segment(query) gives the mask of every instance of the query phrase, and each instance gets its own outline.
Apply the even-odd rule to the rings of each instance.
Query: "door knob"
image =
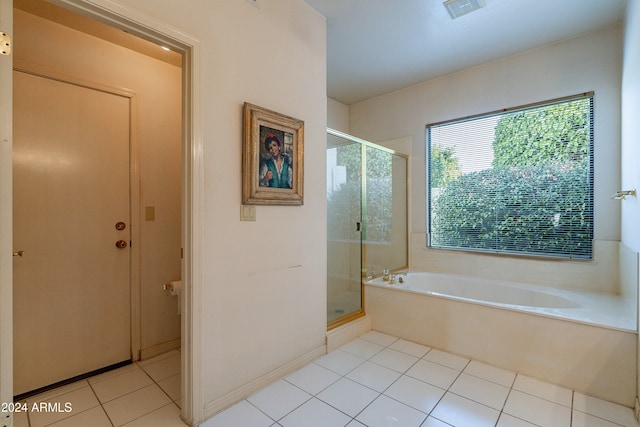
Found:
[[[123,240],[118,240],[115,244],[116,247],[120,249],[123,249],[127,247],[127,242]]]
[[[12,252],[12,254],[14,257],[17,256],[22,257],[24,255],[24,251],[23,250],[20,250]]]

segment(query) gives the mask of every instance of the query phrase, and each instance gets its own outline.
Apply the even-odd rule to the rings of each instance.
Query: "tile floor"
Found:
[[[525,427],[538,426],[561,427],[637,427],[630,409],[525,376],[377,332],[371,331],[256,393],[205,422],[201,427],[451,427]],[[27,402],[72,402],[73,413],[30,413],[17,415],[14,427],[107,427],[116,426],[139,427],[185,427],[179,419],[180,393],[180,354],[176,351],[30,398]]]
[[[46,402],[51,403],[60,402],[60,408],[64,409],[67,403],[71,404],[72,411],[14,413],[14,427],[111,427],[115,426],[138,427],[185,427],[180,418],[180,351],[174,350],[160,356],[61,387],[26,399],[27,407],[32,408],[34,403]]]
[[[579,427],[636,426],[631,409],[476,361],[372,331],[350,342],[258,392],[203,423],[202,427],[401,427],[481,427],[485,426],[514,427],[546,426],[553,427]]]

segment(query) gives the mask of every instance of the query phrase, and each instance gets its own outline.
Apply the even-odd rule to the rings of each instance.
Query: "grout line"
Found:
[[[242,400],[255,408],[275,423],[279,422],[276,420],[261,409],[248,400],[248,398],[246,398]],[[228,409],[231,407],[227,408]],[[220,411],[223,412],[225,411]]]
[[[571,390],[571,398],[569,418],[570,420],[570,426],[574,425],[573,424],[573,416],[574,412],[573,408],[574,404],[574,399],[575,391],[573,390]]]
[[[140,366],[137,361],[138,366],[152,381],[170,400],[173,404],[175,404],[181,411],[181,408],[177,405],[176,400],[174,400],[162,386],[145,370],[143,366]],[[163,381],[178,375],[182,376],[182,372],[180,370],[180,372],[176,374],[161,380],[159,381]],[[147,366],[150,366],[154,364],[151,364]]]
[[[504,412],[503,412],[506,406],[507,401],[508,401],[512,391],[513,391],[513,387],[515,383],[517,376],[517,374],[515,374],[513,379],[509,388],[507,395],[500,411],[500,413],[499,420],[500,418]]]
[[[112,426],[116,426],[114,422],[109,415],[109,414],[103,404],[103,403],[97,395],[97,394],[92,385],[87,378],[87,382],[98,402],[100,407],[107,417],[108,420]]]
[[[151,411],[141,415],[139,417],[131,419],[121,426],[121,427],[125,427],[129,424],[146,416],[152,413],[168,406],[174,403],[175,402],[172,402],[152,410]]]
[[[270,420],[277,423],[313,399],[323,403],[350,418],[351,422],[356,421],[358,417],[383,395],[388,398],[426,415],[423,424],[430,417],[437,419],[431,415],[449,392],[453,394],[476,404],[489,408],[498,413],[495,424],[496,426],[505,415],[530,423],[532,422],[515,415],[504,412],[506,405],[515,390],[516,391],[559,406],[567,407],[555,401],[540,397],[514,388],[519,375],[524,376],[520,373],[511,371],[514,375],[509,385],[480,376],[467,373],[465,371],[474,359],[469,359],[461,370],[424,358],[435,348],[429,348],[425,354],[418,356],[398,350],[403,353],[417,358],[408,368],[401,372],[372,361],[379,353],[391,347],[397,340],[385,346],[373,341],[361,338],[364,341],[382,346],[381,350],[366,358],[337,348],[333,351],[339,351],[356,358],[361,362],[343,374],[332,369],[312,361],[318,366],[337,374],[339,378],[313,395],[295,384],[283,378],[286,383],[300,389],[311,397],[279,418],[275,419],[253,404],[247,398],[243,400],[262,413]],[[348,414],[319,398],[318,395],[342,379],[351,381],[376,393],[375,397],[356,414],[352,416]],[[429,385],[445,391],[428,413],[403,402],[384,394],[388,389],[399,381],[403,376]],[[453,386],[464,372],[468,375],[508,389],[507,393],[500,409],[492,407],[466,396],[460,395],[451,391]],[[367,362],[389,369],[400,375],[383,390],[379,391],[357,381],[347,377],[352,372]],[[411,376],[406,373],[421,360],[427,361],[443,367],[456,370],[458,373],[448,386],[444,389],[429,382]],[[569,427],[573,421],[575,390],[567,389],[571,391],[571,401],[569,407],[570,415],[569,424],[562,427]],[[588,414],[612,423],[614,422],[596,415]],[[449,354],[458,355],[442,350],[438,350]],[[487,365],[492,367],[508,371],[491,365]],[[547,384],[559,386],[539,380]],[[438,420],[448,425],[443,420]]]
[[[426,414],[422,411],[412,407],[404,402],[400,402],[400,401],[384,394],[385,390],[386,391],[401,378],[406,375],[406,371],[407,372],[425,356],[432,350],[430,348],[422,357],[418,357],[414,363],[408,368],[403,372],[399,372],[400,376],[393,381],[390,385],[386,387],[383,391],[379,392],[369,387],[354,380],[350,380],[366,388],[368,388],[378,393],[378,395],[354,416],[351,421],[356,420],[357,416],[361,415],[365,410],[369,407],[382,396],[400,403],[412,409],[414,409],[421,413],[426,415],[424,419],[421,423],[422,425],[430,415]],[[389,349],[398,339],[396,339],[388,345],[383,347],[384,348],[364,361],[366,362],[370,362],[377,365],[391,370],[397,372],[385,366],[378,364],[370,360],[385,349]],[[398,351],[404,354],[408,354],[400,351]],[[409,354],[411,356],[416,357],[410,354]],[[379,345],[381,344],[375,343]],[[441,398],[438,402],[443,398]]]
[[[140,366],[138,362],[132,363],[137,366],[152,382],[152,383],[140,388],[128,392],[118,396],[107,402],[102,402],[89,379],[94,378],[100,374],[87,378],[83,380],[90,389],[99,404],[81,412],[77,412],[70,416],[57,421],[56,422],[73,417],[87,411],[95,408],[99,406],[106,416],[111,426],[115,426],[115,422],[113,421],[105,407],[105,404],[138,391],[146,387],[155,386],[159,388],[163,394],[169,398],[170,403],[162,406],[140,416],[132,420],[128,421],[128,423],[143,417],[155,411],[171,404],[175,405],[180,411],[180,408],[176,402],[152,376],[147,372],[143,366]],[[32,427],[33,422],[31,419],[31,411],[27,411],[27,423],[28,427]],[[127,372],[123,372],[123,373],[107,378],[103,381],[105,381],[127,374]],[[168,356],[145,366],[149,366],[173,356]],[[46,400],[55,399],[67,393],[55,395]],[[181,372],[159,381],[162,381],[177,375],[182,375]],[[28,398],[32,400],[40,395],[35,395]],[[104,382],[102,381],[96,383],[97,384]],[[81,387],[76,390],[84,388],[85,387]]]
[[[458,371],[458,373],[454,380],[451,382],[438,401],[426,415],[424,422],[430,417],[432,413],[448,393],[450,393],[498,412],[498,416],[496,420],[496,425],[503,413],[503,410],[515,380],[516,376],[515,375],[508,393],[502,405],[502,409],[496,409],[465,396],[459,395],[451,391],[451,388],[460,377],[464,371],[469,365],[473,359],[468,359],[464,366],[461,370],[456,369],[446,365],[430,360],[424,359],[434,348],[430,348],[423,356],[418,358],[410,367],[403,372],[399,373],[402,374],[395,380],[363,409],[356,416],[360,415],[361,413],[381,396],[383,395],[388,398],[396,401],[406,406],[424,414],[425,412],[398,400],[384,394],[387,390],[401,378],[406,376],[438,388],[440,387],[422,380],[407,375],[407,372],[422,359],[440,366]],[[475,377],[492,383],[494,382],[480,377]],[[378,354],[385,349],[390,347],[394,343],[392,343],[376,354]],[[371,363],[377,363],[370,360],[376,355],[373,355],[366,361],[371,361]],[[442,352],[453,355],[454,354],[443,350],[438,350]],[[442,420],[438,420],[443,422]]]

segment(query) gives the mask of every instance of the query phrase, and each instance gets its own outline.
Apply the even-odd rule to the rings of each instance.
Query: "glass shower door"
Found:
[[[363,268],[366,272],[366,276],[374,276],[382,273],[385,268],[391,271],[406,268],[408,264],[407,193],[408,165],[408,157],[381,147],[370,144],[365,146],[365,188],[363,236]]]
[[[327,151],[327,233],[328,239],[327,266],[327,314],[328,330],[364,315],[364,300],[362,278],[379,275],[385,269],[392,271],[406,268],[408,264],[408,220],[407,216],[408,188],[408,157],[393,150],[340,132],[329,129]]]
[[[329,329],[362,314],[362,255],[361,251],[362,191],[362,153],[361,144],[332,134],[328,134],[327,157],[327,234],[328,238],[327,265],[327,320]]]

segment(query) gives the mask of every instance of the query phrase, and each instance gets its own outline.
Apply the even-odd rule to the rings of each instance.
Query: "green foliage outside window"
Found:
[[[532,254],[562,254],[586,255],[591,253],[591,229],[589,209],[589,191],[582,189],[588,181],[588,169],[581,164],[570,168],[559,163],[542,166],[492,169],[466,174],[449,184],[440,195],[433,207],[432,242],[435,246],[506,252],[518,252]],[[567,187],[577,189],[567,192]]]
[[[590,132],[590,99],[582,99],[571,102],[553,105],[547,107],[513,113],[505,116],[500,119],[496,127],[493,145],[494,161],[493,168],[526,166],[537,165],[547,163],[562,163],[578,161],[586,158],[589,154]]]
[[[443,188],[450,182],[460,177],[461,173],[458,163],[458,160],[455,156],[455,151],[449,147],[444,148],[440,147],[432,147],[431,152],[431,186],[435,188]]]
[[[354,218],[361,218],[362,181],[360,177],[362,172],[362,154],[360,145],[355,144],[349,146],[339,147],[337,154],[337,164],[346,168],[346,182],[341,185],[339,189],[330,193],[327,198],[328,226],[329,238],[339,240],[348,236],[349,240],[360,240],[360,235],[355,229]],[[392,161],[393,155],[385,151],[366,147],[366,216],[363,220],[366,227],[366,242],[371,243],[388,243],[391,239],[392,213]]]
[[[593,201],[591,169],[592,125],[591,97],[508,114],[498,120],[495,130],[492,167],[483,170],[464,173],[454,178],[455,173],[442,173],[446,170],[456,170],[457,154],[434,148],[432,142],[430,166],[431,189],[430,244],[435,247],[584,258],[590,258],[592,253]]]

